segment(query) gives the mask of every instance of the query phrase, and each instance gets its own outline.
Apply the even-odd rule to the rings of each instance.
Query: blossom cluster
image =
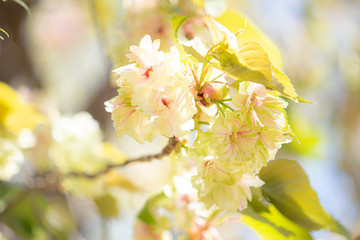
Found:
[[[278,92],[256,81],[238,79],[226,69],[227,65],[223,63],[221,57],[216,59],[209,57],[209,51],[222,44],[230,47],[233,52],[239,51],[239,44],[236,40],[236,36],[214,20],[208,20],[208,25],[212,34],[213,46],[208,48],[197,36],[181,46],[191,48],[196,56],[208,61],[190,61],[191,54],[183,54],[181,49],[173,47],[169,52],[159,51],[160,40],[152,41],[150,35],[145,35],[138,46],[131,46],[128,57],[132,63],[114,70],[119,77],[117,81],[118,88],[118,95],[105,103],[107,111],[112,113],[111,117],[119,137],[127,134],[139,142],[150,141],[160,134],[166,137],[185,137],[191,132],[196,133],[196,139],[187,147],[189,156],[197,165],[197,175],[192,177],[193,187],[197,189],[199,199],[205,203],[208,208],[214,205],[220,208],[231,212],[245,209],[251,197],[250,187],[260,187],[263,183],[257,176],[262,167],[266,166],[268,161],[273,160],[281,145],[292,140],[292,132],[288,124],[285,109],[288,103],[283,100]]]
[[[135,61],[135,63],[116,69],[116,73],[120,75],[120,79],[116,82],[120,88],[117,96],[106,103],[107,110],[112,112],[112,118],[115,123],[117,134],[121,136],[126,133],[141,143],[145,141],[152,141],[159,133],[167,137],[177,136],[182,137],[188,134],[194,127],[194,122],[193,117],[196,112],[195,102],[191,93],[186,83],[178,76],[181,65],[180,57],[174,48],[170,52],[166,53],[158,50],[160,46],[160,40],[151,41],[151,37],[147,34],[141,41],[139,46],[131,46],[129,58]]]
[[[102,133],[98,123],[88,112],[80,112],[70,117],[62,117],[55,120],[52,125],[51,136],[53,140],[50,144],[49,149],[50,159],[62,175],[69,175],[61,181],[62,187],[75,195],[96,197],[104,195],[106,192],[107,181],[112,173],[92,179],[88,179],[81,177],[72,177],[71,174],[77,173],[94,174],[104,169],[107,164],[123,162],[126,158],[109,143],[102,141]]]
[[[0,180],[5,181],[3,180],[8,180],[14,175],[18,173],[20,169],[20,165],[24,162],[24,157],[22,152],[12,141],[5,139],[0,138],[0,150],[1,148],[0,155]]]

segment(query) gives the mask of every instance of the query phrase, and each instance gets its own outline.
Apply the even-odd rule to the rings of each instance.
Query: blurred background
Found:
[[[358,152],[360,148],[360,0],[273,0],[252,0],[204,1],[156,0],[36,0],[24,1],[29,8],[29,12],[17,2],[8,0],[0,2],[0,27],[8,33],[9,37],[0,32],[4,40],[0,40],[0,81],[7,83],[19,92],[22,98],[37,103],[50,119],[58,119],[60,115],[69,117],[82,111],[90,112],[91,116],[76,116],[82,119],[94,118],[98,123],[86,125],[86,129],[94,129],[94,134],[103,134],[103,140],[113,142],[127,158],[160,151],[167,139],[157,138],[154,143],[140,146],[130,138],[117,139],[109,115],[104,108],[104,102],[117,95],[111,70],[128,63],[126,56],[130,45],[137,44],[145,34],[150,34],[153,39],[160,38],[163,50],[172,45],[170,25],[166,16],[183,15],[190,11],[196,16],[204,13],[219,16],[229,7],[245,15],[267,35],[281,52],[282,60],[277,60],[293,83],[299,95],[316,104],[291,103],[288,109],[289,121],[301,144],[293,143],[284,146],[276,157],[298,160],[309,176],[311,184],[319,196],[320,201],[328,212],[350,230],[353,236],[360,235],[360,156]],[[121,171],[121,189],[111,190],[111,197],[102,197],[108,195],[93,195],[96,201],[88,201],[84,195],[59,197],[51,193],[46,201],[56,207],[48,212],[54,226],[61,224],[62,232],[73,233],[63,235],[72,239],[131,239],[134,215],[145,201],[146,197],[159,190],[170,177],[162,173],[169,169],[169,161],[146,163],[146,167],[135,164]],[[226,239],[256,239],[249,230],[231,224],[220,228]],[[119,213],[116,217],[98,213],[95,204],[111,205],[115,199]],[[16,239],[12,229],[3,224],[0,216],[0,239]],[[196,17],[191,19],[193,25],[185,26],[185,35],[190,38],[197,33],[196,26],[202,24]],[[38,142],[42,139],[46,145],[49,129],[36,129],[35,136]],[[337,239],[321,231],[313,235],[319,239]],[[47,239],[43,233],[37,233],[36,239]],[[43,168],[44,162],[36,164]],[[64,209],[64,201],[69,207]],[[90,211],[81,211],[83,207]]]

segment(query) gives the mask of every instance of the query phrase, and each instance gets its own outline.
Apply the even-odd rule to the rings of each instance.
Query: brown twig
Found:
[[[177,138],[173,137],[174,138],[170,138],[168,144],[164,147],[160,153],[127,160],[125,162],[116,164],[109,164],[102,170],[92,174],[84,172],[70,172],[62,176],[63,178],[70,177],[85,177],[91,179],[93,179],[106,173],[115,168],[122,167],[126,166],[133,163],[146,162],[151,161],[155,159],[161,159],[164,157],[169,155],[175,148],[179,141]],[[54,192],[59,191],[58,184],[60,183],[57,181],[51,182],[43,180],[49,175],[45,174],[46,175],[38,176],[34,179],[36,180],[32,185],[34,186],[28,186],[24,191],[19,193],[6,207],[4,211],[0,212],[0,223],[3,218],[6,215],[20,202],[31,194],[37,191],[47,191]]]
[[[174,150],[176,146],[179,141],[176,137],[171,137],[173,138],[170,138],[168,143],[163,149],[160,153],[141,157],[127,160],[124,162],[116,164],[111,164],[107,165],[104,169],[95,173],[77,172],[70,172],[62,176],[65,177],[84,177],[92,179],[107,173],[114,168],[123,167],[133,163],[146,162],[153,161],[151,160],[157,159],[161,159],[166,156],[167,156]]]

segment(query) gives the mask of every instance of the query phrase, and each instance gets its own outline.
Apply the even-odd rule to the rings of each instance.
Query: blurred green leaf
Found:
[[[101,157],[106,161],[113,163],[118,163],[116,164],[122,163],[126,161],[126,157],[125,156],[113,143],[107,142],[103,142],[102,145]]]
[[[5,129],[15,134],[25,128],[33,130],[37,124],[45,123],[46,121],[44,116],[38,112],[32,104],[27,103],[22,100],[16,91],[6,84],[0,81],[0,125],[4,125]]]
[[[154,196],[148,199],[144,206],[141,210],[138,215],[138,219],[149,225],[155,225],[156,223],[153,210],[154,209],[157,207],[158,202],[167,198],[167,197],[162,191],[161,193]]]
[[[105,176],[105,182],[106,186],[116,186],[128,190],[126,191],[134,192],[139,191],[139,188],[135,185],[128,179],[120,173],[117,171],[116,171],[112,170],[114,171],[109,171]]]
[[[321,128],[315,126],[313,122],[307,117],[293,109],[291,107],[288,112],[288,116],[291,127],[296,134],[297,138],[301,145],[296,145],[295,142],[289,144],[283,147],[293,150],[297,154],[301,154],[309,156],[316,158],[320,158],[324,155],[323,150],[321,144],[327,141]]]
[[[315,192],[311,187],[308,178],[306,174],[299,164],[295,161],[287,160],[277,160],[269,163],[268,166],[262,169],[259,175],[260,177],[265,183],[262,187],[263,193],[278,210],[285,216],[297,224],[310,231],[321,229],[323,228],[343,235],[349,237],[349,233],[344,228],[341,224],[336,221],[323,209]]]
[[[52,199],[48,198],[44,193],[35,190],[25,189],[20,186],[4,182],[0,182],[0,221],[2,222],[12,229],[16,235],[24,239],[58,239],[63,240],[68,239],[68,234],[75,229],[75,225],[68,208],[65,198],[61,195],[51,195]]]
[[[53,237],[57,239],[69,239],[69,235],[76,229],[76,225],[74,220],[68,207],[68,203],[66,198],[62,195],[55,195],[50,198],[47,198],[47,207],[43,217],[42,218],[43,227],[47,228]]]
[[[116,199],[111,195],[110,194],[106,194],[104,195],[94,199],[95,202],[102,216],[106,218],[115,217],[119,215],[119,208],[118,208]]]
[[[20,192],[24,191],[23,190],[20,186],[14,185],[12,185],[4,181],[0,181],[0,199],[2,202],[6,202],[7,201],[16,195]],[[1,212],[1,208],[0,210]]]
[[[145,223],[149,225],[155,225],[156,223],[156,221],[152,213],[150,208],[150,204],[147,202],[139,213],[138,215],[138,219],[139,219]]]
[[[46,232],[44,232],[43,225],[40,218],[43,213],[45,209],[47,204],[43,196],[34,192],[30,192],[25,190],[26,191],[21,192],[8,201],[6,215],[2,215],[2,221],[12,229],[19,236],[25,239],[46,239]]]

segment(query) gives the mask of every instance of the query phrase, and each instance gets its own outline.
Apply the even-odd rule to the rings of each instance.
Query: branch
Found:
[[[125,162],[117,164],[111,164],[107,165],[104,169],[98,172],[92,174],[84,172],[70,172],[62,176],[63,178],[70,177],[85,177],[91,179],[93,179],[107,173],[111,170],[115,168],[122,167],[126,166],[132,163],[147,162],[151,161],[155,159],[161,159],[164,157],[169,155],[175,148],[179,141],[177,138],[174,137],[169,139],[168,144],[164,147],[160,153],[127,160]],[[59,185],[59,176],[57,176],[54,182],[49,183],[46,179],[47,174],[35,177],[33,186],[27,186],[25,190],[21,192],[9,202],[5,209],[0,213],[0,221],[20,202],[32,193],[38,191],[48,191],[52,192],[55,191],[59,191],[58,187]]]
[[[124,162],[116,164],[111,164],[107,165],[104,169],[93,174],[84,172],[70,172],[66,174],[63,175],[63,177],[84,177],[92,179],[107,173],[114,168],[123,167],[133,163],[146,162],[153,161],[151,160],[157,159],[161,159],[166,156],[167,156],[174,150],[176,146],[179,141],[176,137],[173,137],[169,139],[168,143],[163,149],[160,153],[141,157],[127,160]]]

